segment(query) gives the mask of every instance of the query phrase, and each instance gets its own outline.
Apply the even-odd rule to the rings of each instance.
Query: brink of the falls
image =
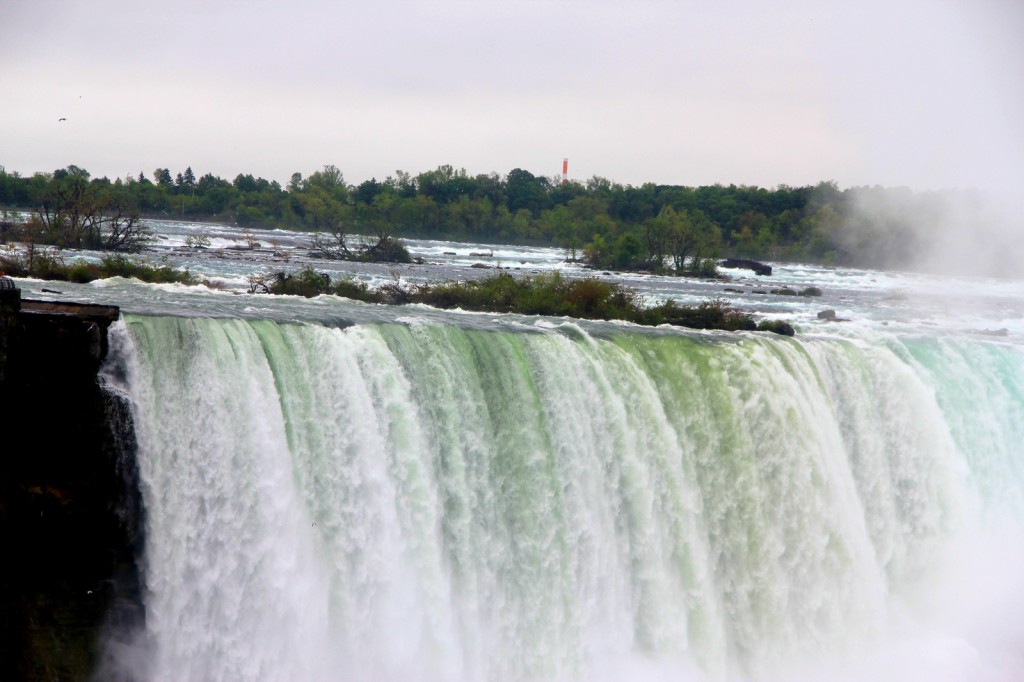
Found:
[[[1007,680],[1022,667],[1021,521],[1024,510],[1024,348],[979,340],[879,337],[870,340],[650,332],[613,328],[598,335],[568,322],[546,330],[490,331],[436,323],[360,324],[346,328],[252,320],[130,315],[114,331],[109,374],[133,406],[146,525],[144,631],[115,635],[113,665],[123,675],[145,680],[784,680],[847,679]]]

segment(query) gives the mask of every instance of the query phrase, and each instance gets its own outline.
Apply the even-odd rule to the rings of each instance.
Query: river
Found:
[[[730,270],[730,282],[606,273],[651,301],[726,298],[758,316],[792,321],[798,336],[638,328],[629,324],[370,305],[327,296],[310,299],[249,294],[247,275],[311,265],[373,284],[485,276],[498,267],[525,274],[557,270],[569,276],[592,276],[555,249],[409,241],[410,251],[425,263],[402,266],[331,264],[308,257],[308,235],[157,221],[153,260],[188,267],[214,286],[145,285],[118,279],[75,285],[22,280],[27,297],[114,303],[125,313],[114,329],[105,380],[133,404],[146,517],[144,629],[109,633],[109,672],[154,680],[958,680],[1009,681],[1024,678],[1024,344],[1024,282],[775,263],[771,278]],[[781,287],[822,289],[820,298],[755,293]],[[210,248],[190,248],[187,238],[208,236]],[[829,308],[841,321],[818,319]]]

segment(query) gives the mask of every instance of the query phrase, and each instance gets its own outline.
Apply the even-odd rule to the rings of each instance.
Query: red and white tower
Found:
[[[567,182],[568,163],[568,159],[564,157],[562,168],[562,181],[561,179],[562,184],[566,184]]]

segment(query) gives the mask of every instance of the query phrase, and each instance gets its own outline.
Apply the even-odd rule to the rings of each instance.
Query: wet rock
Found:
[[[817,318],[823,321],[848,322],[849,320],[845,318],[841,318],[837,317],[836,311],[831,309],[828,309],[821,311],[817,314]]]
[[[141,587],[135,559],[141,546],[142,519],[129,402],[106,389],[96,376],[107,347],[106,329],[119,315],[115,307],[24,300],[16,309],[0,305],[0,357],[0,395],[9,398],[3,401],[4,456],[0,461],[0,537],[4,538],[5,559],[0,569],[0,679],[92,679],[99,661],[96,643],[106,625],[132,629],[142,620]]]
[[[766,331],[785,336],[795,336],[795,329],[788,323],[781,320],[767,320],[762,322],[757,325],[757,331]]]
[[[752,270],[756,275],[769,276],[772,274],[772,267],[754,260],[729,258],[719,262],[720,267],[736,269],[745,269]]]

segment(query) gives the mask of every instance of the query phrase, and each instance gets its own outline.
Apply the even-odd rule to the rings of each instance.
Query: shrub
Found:
[[[330,292],[331,283],[330,276],[324,273],[318,273],[309,265],[296,275],[290,275],[283,272],[275,273],[269,286],[269,293],[278,294],[297,295],[309,298]]]
[[[367,300],[372,297],[372,293],[366,283],[355,280],[351,278],[345,278],[334,283],[333,287],[331,287],[331,293],[340,296],[356,300]]]
[[[187,270],[181,271],[166,265],[156,266],[144,261],[129,258],[120,254],[103,256],[98,269],[100,277],[109,277],[118,276],[138,279],[145,282],[158,283],[172,283],[195,284],[196,278]]]
[[[694,306],[680,306],[671,299],[662,304],[645,311],[650,324],[668,324],[700,329],[719,329],[732,331],[747,330],[755,330],[757,325],[749,314],[732,308],[727,302],[720,300],[707,301]]]
[[[119,254],[105,256],[98,265],[79,258],[68,264],[57,250],[38,250],[31,244],[24,254],[11,253],[0,257],[0,269],[12,276],[33,277],[38,279],[84,283],[103,278],[118,276],[156,283],[177,283],[191,284],[195,283],[195,279],[187,269],[183,271],[167,266],[153,266],[145,262],[131,259]]]

